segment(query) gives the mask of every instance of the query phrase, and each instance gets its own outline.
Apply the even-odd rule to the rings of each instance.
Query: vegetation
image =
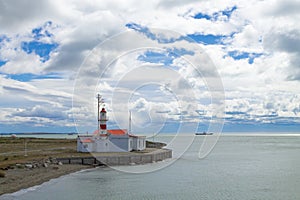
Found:
[[[78,153],[76,151],[76,139],[49,139],[27,138],[20,138],[0,137],[0,168],[6,167],[12,164],[19,163],[24,163],[31,160],[47,158],[50,156],[54,157],[67,156]]]
[[[6,177],[4,176],[6,175],[4,171],[0,170],[0,178]]]

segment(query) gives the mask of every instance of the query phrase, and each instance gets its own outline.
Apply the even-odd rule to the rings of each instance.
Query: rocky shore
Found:
[[[59,177],[63,175],[78,171],[84,169],[90,168],[93,166],[85,165],[74,165],[76,164],[68,165],[64,165],[60,162],[57,162],[56,159],[48,158],[50,159],[46,159],[24,163],[18,163],[14,165],[11,165],[7,167],[2,167],[0,174],[0,195],[7,193],[12,193],[20,190],[24,188],[28,188],[37,185],[41,184],[51,179]]]

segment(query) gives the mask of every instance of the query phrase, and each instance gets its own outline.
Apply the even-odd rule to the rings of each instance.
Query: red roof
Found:
[[[127,129],[114,129],[110,130],[107,130],[108,135],[109,134],[116,135],[125,135],[127,133]],[[98,134],[98,130],[95,130],[93,133],[94,135],[97,134]],[[105,134],[100,134],[103,136],[105,136]]]
[[[123,135],[127,133],[127,130],[125,129],[115,129],[111,130],[107,130],[107,132],[113,135]]]
[[[90,139],[85,139],[80,142],[84,143],[91,143],[93,141]]]

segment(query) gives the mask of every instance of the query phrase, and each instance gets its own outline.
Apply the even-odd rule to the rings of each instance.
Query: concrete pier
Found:
[[[64,164],[73,164],[92,165],[107,165],[111,166],[115,165],[122,165],[139,164],[143,164],[161,161],[170,158],[172,158],[172,150],[168,149],[157,149],[157,150],[147,153],[135,153],[123,155],[111,155],[80,157],[56,158],[56,160],[61,162]]]

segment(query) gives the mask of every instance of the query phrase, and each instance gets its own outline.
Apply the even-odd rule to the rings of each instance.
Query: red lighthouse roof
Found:
[[[110,130],[107,130],[107,132],[113,135],[123,135],[127,133],[127,130],[125,129],[114,129]]]
[[[111,130],[107,130],[107,133],[114,135],[125,135],[127,133],[127,129],[113,129]],[[94,134],[98,134],[98,130],[96,130],[92,133]]]

